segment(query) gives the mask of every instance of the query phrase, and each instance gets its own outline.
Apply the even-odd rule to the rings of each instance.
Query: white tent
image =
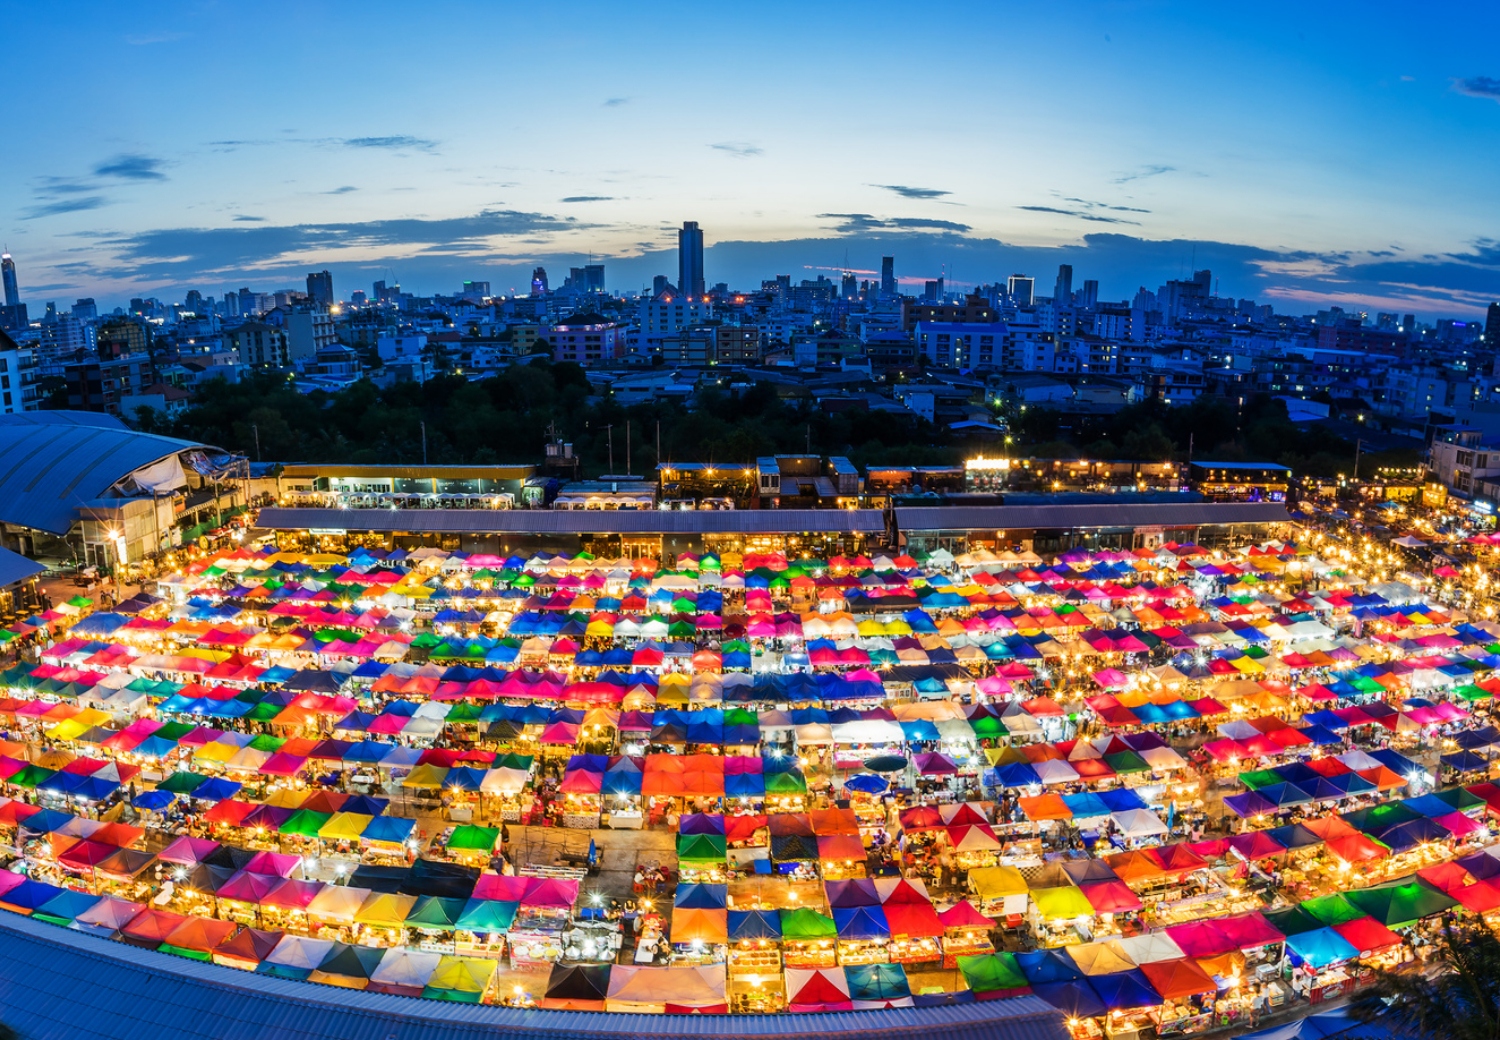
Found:
[[[1121,835],[1128,839],[1133,839],[1163,835],[1168,832],[1167,826],[1155,813],[1144,809],[1133,809],[1110,814]]]
[[[712,1007],[726,1003],[726,967],[721,964],[710,966],[684,967],[656,967],[617,965],[611,970],[607,995],[607,1011],[664,1012],[667,1004],[682,1007]]]

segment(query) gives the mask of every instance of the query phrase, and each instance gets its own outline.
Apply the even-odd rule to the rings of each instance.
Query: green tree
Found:
[[[1353,1006],[1356,1015],[1367,1021],[1377,1017],[1394,1032],[1453,1040],[1500,1040],[1500,939],[1483,923],[1461,925],[1450,919],[1445,922],[1437,942],[1437,952],[1426,973],[1387,970],[1378,972],[1368,995]]]

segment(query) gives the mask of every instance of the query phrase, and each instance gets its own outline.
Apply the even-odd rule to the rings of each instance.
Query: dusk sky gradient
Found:
[[[418,293],[453,292],[464,278],[489,279],[497,292],[524,286],[532,264],[547,264],[555,285],[590,253],[607,261],[610,290],[637,290],[659,272],[675,277],[675,226],[690,218],[705,228],[708,279],[746,288],[778,273],[877,272],[882,253],[895,253],[900,276],[918,282],[945,272],[960,285],[1031,272],[1046,293],[1059,261],[1100,280],[1103,297],[1124,298],[1196,266],[1213,268],[1223,295],[1256,297],[1298,314],[1335,301],[1348,307],[1470,317],[1500,292],[1500,4],[1087,2],[971,5],[768,3],[745,5],[278,3],[0,3],[8,118],[0,180],[0,239],[16,257],[25,299],[34,307],[91,295],[110,308],[133,296],[300,286],[305,271],[331,266],[340,296],[385,276]]]

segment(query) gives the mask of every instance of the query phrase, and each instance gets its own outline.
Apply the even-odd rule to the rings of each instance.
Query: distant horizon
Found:
[[[1197,267],[1213,269],[1221,292],[1303,314],[1329,306],[1469,319],[1500,295],[1500,59],[1482,44],[1500,38],[1500,6],[1466,4],[1420,19],[1393,1],[1259,4],[1252,15],[1177,1],[1086,0],[1067,9],[999,2],[950,21],[886,0],[851,9],[774,3],[713,14],[668,3],[637,19],[588,0],[566,7],[427,5],[421,19],[389,0],[310,7],[269,0],[254,13],[178,0],[121,7],[93,0],[63,7],[2,0],[11,133],[0,173],[0,241],[16,258],[23,297],[34,309],[92,296],[107,310],[133,297],[297,285],[308,270],[330,269],[343,288],[391,275],[420,296],[455,291],[464,278],[522,290],[539,262],[557,282],[589,253],[605,261],[611,290],[675,276],[675,227],[690,219],[705,229],[707,279],[746,290],[777,274],[871,268],[895,253],[901,277],[971,285],[1026,271],[1047,287],[1059,262],[1119,300]]]

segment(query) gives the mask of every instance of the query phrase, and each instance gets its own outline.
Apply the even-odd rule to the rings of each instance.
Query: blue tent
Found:
[[[1109,815],[1111,811],[1109,807],[1098,794],[1091,792],[1062,795],[1064,802],[1071,811],[1075,819],[1095,817]]]
[[[832,912],[839,939],[850,940],[869,940],[889,938],[890,930],[883,911],[878,906],[861,906],[845,908],[834,908]]]
[[[674,909],[724,909],[727,905],[727,884],[679,884],[676,889],[674,900]]]
[[[1155,1006],[1162,1003],[1162,999],[1139,969],[1102,975],[1090,976],[1089,981],[1105,1005],[1112,1010]]]
[[[773,911],[737,911],[731,910],[728,914],[728,936],[731,941],[769,939],[779,940],[782,936],[779,912]]]
[[[405,844],[416,824],[416,819],[398,817],[376,816],[366,827],[361,836],[361,840],[396,844]]]
[[[1061,1011],[1070,1018],[1090,1018],[1104,1014],[1108,1008],[1088,979],[1080,978],[1059,982],[1033,983],[1032,987],[1034,994]]]
[[[214,777],[206,780],[191,792],[191,798],[212,801],[221,801],[231,798],[240,791],[242,784],[219,777]]]
[[[1355,1019],[1347,1006],[1331,1011],[1309,1015],[1295,1021],[1256,1032],[1242,1034],[1241,1040],[1397,1040],[1399,1034],[1377,1022],[1364,1023]]]
[[[147,811],[158,812],[166,810],[175,801],[176,796],[170,792],[155,790],[140,793],[132,802],[132,806]]]
[[[846,965],[845,973],[849,988],[851,999],[858,1001],[892,1001],[909,999],[912,995],[904,967],[899,964]]]
[[[1293,953],[1312,968],[1319,970],[1331,964],[1357,958],[1361,952],[1330,927],[1323,927],[1287,937],[1286,946]]]
[[[1083,979],[1084,975],[1075,962],[1060,950],[1051,949],[1016,953],[1016,960],[1027,981],[1034,986],[1042,984],[1064,982]]]

